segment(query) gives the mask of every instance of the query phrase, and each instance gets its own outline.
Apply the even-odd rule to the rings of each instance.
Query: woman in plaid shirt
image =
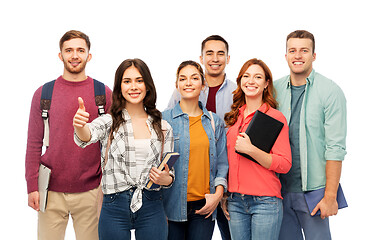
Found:
[[[92,143],[100,141],[102,148],[102,164],[103,168],[102,189],[104,194],[102,208],[99,223],[99,239],[131,239],[131,229],[135,229],[136,240],[149,239],[166,239],[168,231],[166,217],[164,212],[160,187],[149,191],[145,187],[150,178],[154,183],[168,188],[174,180],[174,173],[166,164],[165,170],[161,171],[155,168],[159,165],[162,153],[173,151],[173,132],[169,124],[162,119],[161,114],[156,108],[156,90],[149,70],[146,64],[141,59],[127,59],[121,63],[116,72],[110,114],[106,114],[87,124],[89,115],[84,106],[83,100],[79,98],[79,109],[75,115],[73,123],[75,130],[75,143],[83,148]]]

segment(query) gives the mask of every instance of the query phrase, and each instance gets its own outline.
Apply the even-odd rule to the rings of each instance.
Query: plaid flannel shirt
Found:
[[[101,154],[101,164],[106,166],[103,171],[102,182],[102,190],[104,194],[111,194],[125,191],[132,188],[136,188],[132,198],[130,208],[133,213],[141,208],[142,204],[142,191],[149,180],[149,172],[153,166],[158,167],[160,161],[162,144],[158,139],[157,135],[152,126],[152,117],[148,116],[146,123],[151,133],[150,144],[150,148],[146,149],[149,153],[142,171],[138,177],[136,165],[133,128],[131,118],[125,108],[122,114],[124,114],[125,123],[121,124],[117,132],[113,132],[114,138],[110,145],[107,162],[105,165],[105,153],[108,141],[108,137],[111,130],[112,118],[110,114],[104,114],[88,124],[91,134],[91,140],[88,142],[83,142],[74,133],[74,140],[77,145],[83,148],[93,143],[100,141],[102,147]],[[165,132],[163,153],[174,151],[173,132],[171,126],[166,122],[161,126],[166,126]],[[174,175],[174,170],[171,168],[170,173]]]

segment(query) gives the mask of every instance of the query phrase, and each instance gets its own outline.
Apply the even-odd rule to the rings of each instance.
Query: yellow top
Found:
[[[202,114],[196,117],[189,117],[190,127],[189,126],[190,134],[190,148],[188,172],[187,195],[187,201],[195,201],[200,200],[205,198],[205,194],[210,193],[210,187],[209,183],[210,175],[209,148],[209,140],[207,135],[203,127],[201,119]]]

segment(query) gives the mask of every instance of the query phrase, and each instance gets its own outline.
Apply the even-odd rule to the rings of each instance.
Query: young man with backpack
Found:
[[[66,228],[70,214],[73,220],[73,225],[77,239],[98,239],[97,197],[101,176],[100,146],[96,144],[89,146],[87,150],[79,148],[74,142],[72,120],[75,112],[78,108],[78,97],[82,97],[92,120],[107,111],[111,103],[111,90],[103,84],[87,76],[85,72],[86,65],[91,59],[89,37],[81,32],[72,30],[65,33],[60,40],[60,50],[59,57],[64,65],[63,75],[39,88],[35,92],[32,101],[29,120],[27,147],[25,164],[28,195],[28,205],[38,212],[38,239],[64,239]],[[51,176],[49,181],[47,205],[44,212],[40,211],[38,184],[38,178],[40,163],[51,169]],[[42,145],[46,146],[46,152],[42,154]]]

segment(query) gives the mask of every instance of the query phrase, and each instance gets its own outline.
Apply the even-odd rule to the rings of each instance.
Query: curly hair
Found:
[[[268,67],[263,61],[259,59],[253,58],[244,63],[240,71],[236,81],[237,83],[237,87],[233,94],[233,103],[231,107],[231,111],[225,114],[224,120],[227,126],[229,127],[235,124],[239,115],[239,108],[246,104],[245,94],[241,87],[241,81],[242,77],[247,70],[251,65],[258,65],[262,68],[265,73],[265,78],[268,83],[268,86],[266,90],[264,90],[262,97],[262,102],[265,103],[273,108],[277,108],[277,102],[274,97],[274,92],[275,90],[273,84],[272,73]]]

